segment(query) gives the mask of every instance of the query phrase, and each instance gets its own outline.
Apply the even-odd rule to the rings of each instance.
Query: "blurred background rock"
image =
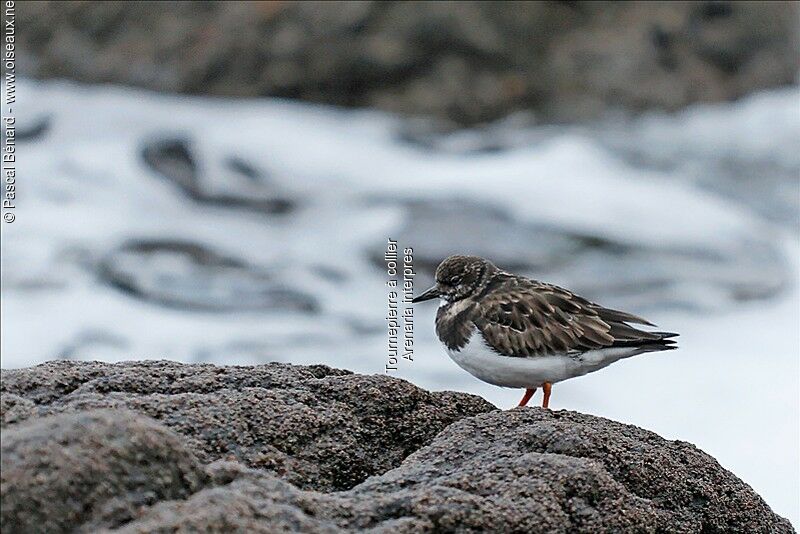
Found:
[[[19,2],[19,51],[21,72],[39,78],[68,78],[86,82],[108,82],[182,93],[233,96],[276,96],[347,106],[369,106],[410,115],[429,115],[457,124],[473,124],[493,120],[521,110],[533,111],[538,120],[549,122],[578,121],[597,118],[611,112],[638,112],[646,109],[675,110],[692,103],[733,100],[755,90],[794,83],[798,70],[798,3],[785,2],[274,2]]]

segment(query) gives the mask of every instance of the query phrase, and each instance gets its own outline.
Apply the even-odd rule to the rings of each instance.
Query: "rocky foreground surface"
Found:
[[[528,532],[794,532],[788,521],[776,515],[752,489],[692,444],[666,440],[646,430],[579,413],[528,408],[502,411],[476,396],[451,392],[427,392],[402,380],[379,375],[365,376],[321,366],[296,366],[275,363],[253,367],[223,367],[150,361],[115,364],[57,361],[26,369],[2,370],[2,513],[0,517],[2,532],[185,532],[208,531],[272,532],[281,531],[328,532],[360,530],[406,532],[461,531]]]

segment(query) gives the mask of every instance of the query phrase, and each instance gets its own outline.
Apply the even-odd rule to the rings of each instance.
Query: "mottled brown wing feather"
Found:
[[[501,354],[509,356],[524,357],[583,352],[590,350],[621,345],[632,345],[663,342],[663,333],[650,333],[632,327],[625,322],[650,324],[645,320],[627,313],[605,308],[590,302],[560,287],[506,274],[493,290],[483,295],[481,305],[475,312],[474,323],[483,335],[485,340]]]

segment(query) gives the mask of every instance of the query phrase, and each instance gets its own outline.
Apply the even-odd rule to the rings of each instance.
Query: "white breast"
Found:
[[[555,383],[601,369],[620,359],[642,353],[635,348],[612,348],[595,350],[573,355],[534,356],[525,358],[500,355],[489,347],[485,342],[482,335],[476,329],[471,336],[467,345],[458,351],[445,348],[450,358],[462,368],[477,378],[493,385],[516,388],[532,388],[539,387],[546,382]]]

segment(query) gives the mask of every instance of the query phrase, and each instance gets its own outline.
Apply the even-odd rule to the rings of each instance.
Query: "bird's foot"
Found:
[[[549,402],[551,394],[552,387],[552,383],[544,383],[543,386],[544,398],[543,396],[542,408],[549,409]]]
[[[536,391],[536,388],[527,388],[526,392],[521,400],[518,405],[518,407],[521,407],[526,406],[531,397],[533,396]]]

